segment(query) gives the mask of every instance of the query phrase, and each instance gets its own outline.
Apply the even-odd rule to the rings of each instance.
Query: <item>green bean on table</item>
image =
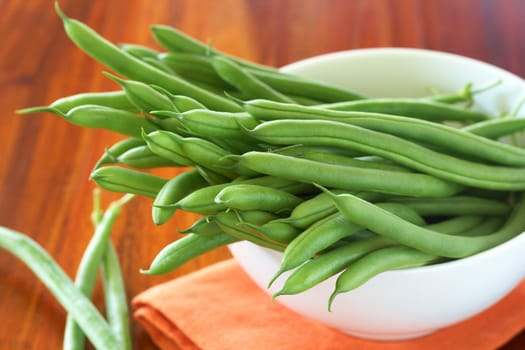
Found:
[[[5,227],[0,227],[0,247],[6,249],[17,257],[28,266],[31,270],[44,284],[66,310],[73,318],[96,348],[101,349],[124,349],[123,344],[121,344],[110,328],[108,323],[92,303],[74,284],[65,272],[60,268],[49,254],[37,243],[30,238],[21,233]]]

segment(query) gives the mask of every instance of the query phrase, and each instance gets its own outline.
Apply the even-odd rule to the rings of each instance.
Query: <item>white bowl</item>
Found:
[[[358,337],[381,340],[409,339],[427,334],[469,318],[492,306],[512,290],[525,277],[525,233],[499,246],[468,258],[430,266],[386,272],[379,275],[353,291],[338,295],[333,304],[331,313],[327,309],[328,299],[335,285],[335,276],[309,290],[297,295],[280,296],[276,300],[299,314]],[[345,51],[307,59],[282,68],[286,71],[346,86],[368,96],[380,97],[427,96],[430,88],[442,91],[456,91],[469,82],[479,86],[501,79],[500,85],[475,97],[475,107],[491,113],[499,113],[512,110],[525,95],[525,81],[515,75],[492,65],[468,58],[446,53],[416,49],[382,48]],[[270,295],[281,289],[284,279],[290,274],[284,274],[268,289],[267,284],[280,265],[281,254],[246,242],[230,245],[230,251],[251,278]]]

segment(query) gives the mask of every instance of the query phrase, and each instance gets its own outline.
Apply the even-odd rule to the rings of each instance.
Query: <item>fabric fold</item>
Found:
[[[231,259],[210,266],[198,271],[151,288],[136,296],[132,303],[135,318],[139,321],[156,345],[163,350],[195,350],[266,349],[338,350],[349,349],[380,350],[441,349],[461,349],[492,350],[502,346],[525,328],[525,280],[496,305],[468,320],[426,336],[412,340],[389,342],[370,341],[350,336],[299,315],[274,301],[247,276],[235,260]]]

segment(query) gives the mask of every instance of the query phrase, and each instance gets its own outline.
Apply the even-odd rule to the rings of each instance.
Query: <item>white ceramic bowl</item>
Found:
[[[298,295],[277,297],[277,301],[300,314],[352,335],[372,339],[390,340],[405,339],[421,336],[471,317],[490,307],[506,295],[524,278],[525,270],[525,233],[497,247],[468,258],[436,265],[382,273],[355,290],[338,296],[335,300],[331,312],[327,312],[327,301],[335,285],[335,276],[311,289]],[[286,66],[283,70],[349,87],[365,95],[379,97],[428,96],[430,88],[442,91],[456,91],[469,82],[479,86],[501,79],[501,85],[477,96],[475,107],[493,113],[512,110],[525,95],[525,82],[520,78],[495,66],[465,57],[439,52],[415,49],[382,48],[345,51],[311,58]],[[250,277],[270,295],[281,289],[286,274],[276,281],[271,289],[267,289],[268,282],[279,267],[281,257],[279,253],[244,242],[230,245],[230,251]]]

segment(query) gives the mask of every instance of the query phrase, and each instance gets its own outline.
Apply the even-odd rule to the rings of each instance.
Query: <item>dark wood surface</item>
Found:
[[[416,47],[458,53],[491,63],[525,77],[525,1],[519,0],[402,0],[380,1],[358,0],[220,0],[183,1],[177,0],[94,0],[61,0],[60,5],[67,14],[86,23],[115,43],[133,43],[157,47],[149,31],[150,24],[170,24],[201,40],[210,40],[216,48],[264,64],[279,66],[314,55],[346,49],[385,46]],[[0,98],[2,111],[0,133],[0,224],[27,233],[47,249],[71,277],[92,234],[90,217],[94,184],[88,180],[90,171],[103,150],[120,137],[106,132],[75,127],[52,115],[17,116],[14,111],[19,108],[47,104],[60,97],[80,92],[116,89],[116,85],[100,74],[105,69],[76,48],[66,36],[51,0],[12,1],[2,0],[0,4],[0,35],[2,42],[0,53]],[[54,298],[21,262],[0,250],[0,349],[60,349],[66,314]],[[215,251],[189,263],[171,274],[155,277],[141,275],[138,270],[147,266],[162,247],[178,237],[175,229],[186,227],[193,217],[178,215],[166,225],[158,227],[151,222],[151,199],[136,198],[124,211],[117,223],[112,238],[119,254],[130,298],[149,287],[230,257],[226,248]],[[141,326],[133,322],[133,341],[136,349],[155,349]],[[525,348],[525,336],[521,335],[508,344],[505,349]],[[102,200],[105,204],[119,196],[104,191]],[[97,305],[102,305],[101,287],[97,286],[94,298]],[[160,173],[167,176],[175,174],[164,168]]]

